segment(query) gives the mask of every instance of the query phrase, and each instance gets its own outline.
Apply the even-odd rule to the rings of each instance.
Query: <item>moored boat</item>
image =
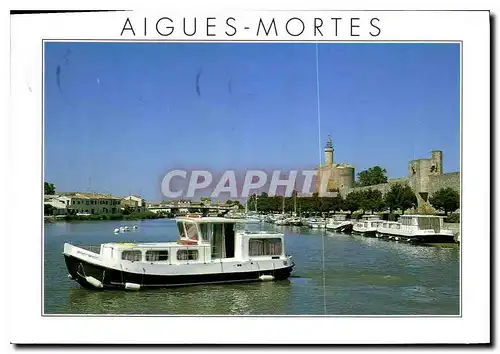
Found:
[[[362,220],[359,220],[353,224],[352,229],[352,233],[358,235],[369,237],[375,237],[377,232],[377,228],[381,222],[379,217],[375,216],[364,216]]]
[[[412,243],[455,243],[454,235],[452,231],[443,229],[443,217],[432,215],[402,215],[397,222],[381,222],[377,229],[377,235],[383,238],[387,238],[391,240],[400,241],[404,241]]]
[[[303,222],[302,222],[301,218],[297,217],[293,217],[288,220],[289,225],[294,226],[303,226]]]
[[[352,221],[348,220],[341,221],[339,220],[335,220],[325,225],[326,229],[333,232],[350,233],[351,233],[353,228],[353,224]]]
[[[335,215],[331,218],[327,221],[329,222],[325,226],[328,231],[337,232],[348,233],[349,235],[352,231],[353,224],[351,220],[346,220],[346,215],[340,214],[339,215]]]
[[[311,228],[317,229],[321,229],[325,228],[326,224],[326,221],[320,220],[313,218],[312,218],[308,220],[307,225]]]
[[[284,237],[283,233],[253,232],[238,229],[236,225],[246,221],[215,217],[181,217],[176,220],[180,237],[177,242],[139,243],[102,243],[96,252],[88,248],[75,246],[68,243],[64,244],[64,255],[69,277],[84,287],[94,289],[118,289],[137,290],[147,288],[167,287],[204,284],[277,280],[287,279],[295,266],[291,256],[285,254]]]

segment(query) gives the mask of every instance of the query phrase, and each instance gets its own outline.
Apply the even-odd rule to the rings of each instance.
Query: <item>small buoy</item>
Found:
[[[72,275],[70,274],[67,275],[68,279],[73,279]]]
[[[97,288],[102,288],[103,286],[102,282],[91,276],[87,276],[86,278],[85,276],[86,281],[90,284]]]
[[[398,241],[399,241],[399,237],[395,237],[395,240]]]
[[[408,242],[412,240],[410,239],[409,237],[407,240]]]
[[[140,290],[140,285],[135,283],[125,283],[125,289],[130,290],[136,290],[134,291]]]
[[[260,280],[265,281],[269,281],[274,280],[274,277],[271,275],[261,275],[259,278]]]

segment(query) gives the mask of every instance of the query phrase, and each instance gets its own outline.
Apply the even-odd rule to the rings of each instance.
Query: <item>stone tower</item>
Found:
[[[326,191],[330,192],[335,191],[342,191],[353,187],[355,174],[354,167],[346,163],[334,163],[334,150],[331,137],[329,135],[324,151],[324,164],[319,166],[314,191],[319,192],[322,183],[326,183]]]
[[[432,192],[431,187],[432,183],[431,179],[443,174],[443,166],[442,168],[443,155],[442,151],[436,150],[431,152],[431,159],[420,159],[409,161],[409,175],[410,185],[416,195],[420,205],[422,205],[421,201],[426,202],[428,201],[429,194]]]
[[[325,166],[329,166],[333,165],[334,161],[334,151],[331,136],[329,136],[324,151],[324,157],[325,159],[324,164]]]
[[[430,169],[429,173],[432,175],[442,175],[443,173],[443,168],[442,164],[443,160],[443,155],[442,151],[438,150],[433,150],[431,153]]]

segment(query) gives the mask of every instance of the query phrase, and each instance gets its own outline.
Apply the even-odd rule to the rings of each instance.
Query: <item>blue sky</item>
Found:
[[[319,163],[315,44],[286,43],[45,43],[45,179],[55,184],[57,191],[87,191],[90,179],[92,191],[118,195],[139,194],[149,200],[161,200],[160,181],[166,171],[181,167],[202,167],[216,170],[254,168],[308,168]],[[375,165],[386,168],[390,177],[406,177],[408,160],[429,157],[431,149],[443,150],[444,172],[458,171],[460,163],[460,48],[458,44],[322,43],[319,47],[319,72],[321,115],[321,149],[331,133],[335,150],[335,161],[354,164],[356,173]],[[199,73],[199,96],[195,79]]]

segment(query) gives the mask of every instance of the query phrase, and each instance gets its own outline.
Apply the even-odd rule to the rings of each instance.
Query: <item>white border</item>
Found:
[[[299,318],[203,318],[202,322],[189,318],[130,318],[123,320],[112,318],[41,318],[40,280],[37,275],[41,263],[40,232],[42,228],[40,215],[41,195],[40,171],[41,161],[40,151],[41,141],[40,123],[41,103],[41,38],[114,38],[118,21],[123,19],[123,14],[110,13],[89,15],[29,16],[12,21],[11,33],[12,43],[12,88],[10,129],[12,154],[10,161],[12,192],[8,213],[10,250],[23,249],[23,262],[11,263],[11,308],[12,342],[21,343],[247,343],[436,343],[489,342],[489,207],[487,203],[489,180],[489,39],[488,14],[483,12],[389,12],[380,14],[384,24],[384,36],[378,39],[419,40],[464,40],[463,98],[463,185],[474,185],[476,189],[465,189],[462,194],[462,210],[463,244],[468,246],[462,250],[463,269],[462,318]],[[235,329],[231,336],[217,337],[206,328],[218,328],[217,324]],[[254,12],[240,13],[230,12],[231,16],[259,16]],[[23,225],[23,238],[12,231]],[[293,12],[293,16],[307,17],[312,14]],[[26,223],[26,215],[32,215],[34,222]],[[26,89],[26,78],[32,87],[32,93]],[[365,17],[367,12],[361,12],[353,17]],[[467,241],[468,234],[475,236],[473,241]],[[23,210],[23,215],[15,214],[14,210]],[[340,16],[349,17],[351,13],[343,12]],[[259,333],[255,338],[250,337],[248,333]],[[34,196],[39,196],[39,205]],[[182,328],[191,328],[188,333]],[[278,16],[287,15],[281,11]]]

